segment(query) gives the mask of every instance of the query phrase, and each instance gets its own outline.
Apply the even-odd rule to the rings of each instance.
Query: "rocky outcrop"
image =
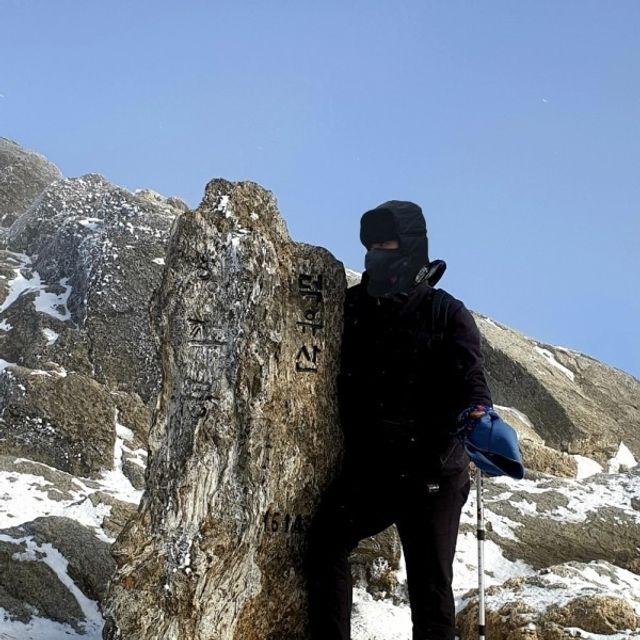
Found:
[[[497,545],[508,560],[524,562],[535,569],[543,568],[569,561],[605,560],[625,569],[640,573],[637,551],[640,546],[640,467],[635,467],[632,471],[618,474],[597,474],[581,481],[548,477],[521,483],[514,483],[504,479],[486,483],[485,504],[491,511],[491,516],[487,516],[488,539]],[[466,506],[470,516],[470,505]]]
[[[537,434],[543,438],[547,446],[562,452],[587,456],[603,464],[614,455],[623,441],[636,458],[640,457],[640,382],[631,376],[572,350],[540,343],[484,316],[477,315],[477,321],[482,334],[487,374],[495,403],[512,407],[527,415]]]
[[[35,204],[8,229],[6,251],[0,251],[0,295],[0,396],[0,453],[35,459],[73,474],[93,477],[112,467],[114,446],[118,446],[118,429],[125,429],[129,440],[122,448],[122,462],[125,472],[139,489],[144,484],[139,452],[145,450],[151,410],[158,390],[160,374],[156,345],[149,331],[149,306],[152,293],[160,283],[169,228],[182,209],[155,194],[134,195],[96,175],[59,181],[46,188]]]
[[[301,565],[306,528],[324,487],[329,483],[339,459],[340,438],[335,399],[335,378],[342,326],[341,311],[345,287],[343,266],[323,249],[291,242],[272,195],[253,183],[211,182],[197,211],[180,216],[170,240],[163,282],[151,310],[160,348],[163,379],[151,433],[147,488],[138,515],[128,523],[113,549],[118,566],[105,607],[108,618],[105,637],[168,640],[212,637],[238,640],[301,639],[305,637],[305,588]]]
[[[599,637],[640,638],[640,577],[605,562],[580,563],[571,562],[551,567],[530,577],[510,579],[500,586],[490,587],[487,591],[486,638],[498,640],[566,640],[577,637],[589,637],[597,633]],[[473,600],[457,616],[458,629],[461,640],[472,640],[477,637],[477,602]]]
[[[72,519],[60,517],[47,517],[38,519],[13,528],[0,530],[0,607],[10,621],[28,623],[33,617],[44,618],[67,627],[71,631],[95,637],[102,623],[97,604],[104,594],[114,563],[107,543],[96,538],[92,531]]]
[[[398,593],[400,586],[398,576],[402,555],[402,547],[396,527],[392,526],[376,535],[362,540],[350,557],[350,566],[354,584],[366,589],[370,594],[378,598],[391,597],[397,601],[407,595]]]
[[[0,137],[0,228],[9,226],[28,209],[42,191],[49,185],[62,177],[58,168],[41,155],[25,149],[11,140]]]
[[[304,590],[299,565],[308,518],[337,461],[340,446],[332,398],[344,278],[339,264],[324,250],[290,242],[271,195],[250,183],[212,182],[197,213],[182,202],[147,190],[131,193],[93,175],[66,181],[48,161],[0,138],[0,610],[2,632],[28,638],[34,628],[52,629],[50,637],[98,637],[104,624],[98,608],[112,564],[105,550],[126,526],[114,550],[119,564],[106,606],[108,638],[221,637],[291,640],[304,637]],[[638,457],[639,381],[573,351],[540,343],[476,313],[483,339],[490,383],[499,413],[518,430],[528,478],[519,483],[487,479],[485,493],[490,637],[564,638],[578,631],[619,639],[631,636],[638,603],[620,593],[639,589],[631,571],[639,573],[640,476],[627,446]],[[353,640],[410,637],[407,585],[399,539],[394,527],[361,543],[350,559],[355,585]],[[476,574],[475,503],[473,492],[464,510],[455,564],[455,588],[462,628],[472,629]],[[135,514],[145,481],[148,430],[154,410],[148,493]],[[356,284],[361,274],[346,269],[347,284]],[[553,602],[540,602],[540,592],[551,594]],[[169,261],[163,265],[172,226]]]
[[[96,381],[127,392],[136,392],[148,406],[154,404],[159,382],[159,372],[154,343],[149,334],[148,311],[151,294],[160,281],[169,229],[179,211],[169,206],[160,206],[109,183],[100,176],[90,175],[80,178],[60,181],[43,192],[36,205],[12,225],[8,232],[9,259],[20,262],[13,269],[15,274],[8,297],[2,305],[2,318],[12,326],[9,344],[3,345],[4,359],[35,369],[47,358],[71,370],[93,377]],[[68,334],[69,327],[77,331]]]

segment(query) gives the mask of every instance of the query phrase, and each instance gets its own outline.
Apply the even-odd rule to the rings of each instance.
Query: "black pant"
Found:
[[[347,557],[361,539],[375,535],[395,522],[400,536],[405,558],[413,628],[413,640],[454,640],[455,610],[452,589],[452,569],[461,510],[468,496],[470,485],[467,470],[449,478],[432,479],[409,475],[390,477],[380,468],[374,479],[372,473],[344,471],[327,492],[310,527],[306,559],[311,637],[315,640],[350,640],[350,622],[352,599],[352,581]]]

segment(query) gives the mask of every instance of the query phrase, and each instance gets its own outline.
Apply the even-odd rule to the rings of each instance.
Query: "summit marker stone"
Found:
[[[136,517],[132,518],[113,547],[118,568],[105,604],[105,638],[147,640],[294,640],[307,638],[306,595],[302,564],[307,528],[321,494],[334,475],[342,448],[335,389],[342,327],[342,305],[346,284],[343,265],[324,249],[291,241],[272,194],[253,183],[210,182],[200,207],[179,217],[170,238],[163,281],[151,307],[152,323],[159,345],[163,378],[150,434],[146,490]]]

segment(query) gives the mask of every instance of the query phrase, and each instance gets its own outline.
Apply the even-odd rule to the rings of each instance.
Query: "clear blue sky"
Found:
[[[168,1],[0,0],[0,134],[45,154],[69,177],[95,171],[130,189],[148,187],[197,205],[207,181],[214,177],[255,180],[275,193],[293,239],[325,246],[349,267],[362,270],[363,250],[357,239],[361,212],[388,199],[411,199],[421,204],[427,217],[432,255],[450,263],[442,285],[473,308],[542,341],[578,349],[640,377],[640,4],[639,0],[467,0],[340,0]]]

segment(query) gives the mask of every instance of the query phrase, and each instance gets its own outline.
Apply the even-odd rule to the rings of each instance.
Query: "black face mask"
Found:
[[[390,297],[401,292],[408,291],[412,284],[415,277],[415,271],[411,254],[401,249],[370,249],[365,256],[365,268],[369,277],[367,288],[368,293],[372,296],[381,297]]]

